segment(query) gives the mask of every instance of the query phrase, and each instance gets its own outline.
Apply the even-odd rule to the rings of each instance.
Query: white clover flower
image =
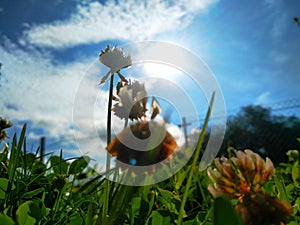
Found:
[[[109,44],[104,51],[103,49],[99,55],[99,61],[105,65],[106,66],[110,68],[110,71],[101,79],[100,84],[104,83],[111,74],[117,73],[122,81],[128,81],[120,74],[120,69],[126,68],[132,65],[132,60],[130,54],[126,56],[123,51],[124,50],[116,47],[113,47],[111,50]]]
[[[119,99],[118,103],[115,104],[112,110],[115,112],[115,115],[121,118],[128,118],[132,120],[142,118],[147,110],[146,107],[147,99],[147,93],[146,93],[144,85],[136,81],[133,81],[135,82],[126,85],[120,88],[118,93]]]

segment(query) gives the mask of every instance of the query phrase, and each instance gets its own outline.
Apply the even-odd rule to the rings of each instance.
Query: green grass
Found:
[[[17,224],[21,225],[48,224],[94,224],[121,225],[125,224],[136,225],[163,225],[176,224],[191,225],[198,224],[209,225],[213,224],[217,225],[222,224],[242,224],[234,209],[234,202],[221,198],[213,199],[206,188],[210,181],[205,171],[195,169],[196,156],[193,156],[189,163],[177,173],[167,180],[153,185],[138,187],[122,185],[111,181],[109,196],[109,202],[107,210],[107,216],[103,218],[102,214],[105,202],[105,174],[97,174],[88,165],[89,158],[85,156],[72,159],[62,159],[62,153],[58,156],[48,155],[48,162],[42,162],[36,154],[26,152],[26,124],[19,137],[14,136],[11,146],[5,145],[0,154],[0,224]],[[287,225],[300,224],[300,172],[299,161],[296,159],[287,163],[282,163],[277,166],[274,178],[265,185],[264,190],[275,196],[290,203],[293,207],[293,213]],[[202,147],[200,142],[198,148]]]

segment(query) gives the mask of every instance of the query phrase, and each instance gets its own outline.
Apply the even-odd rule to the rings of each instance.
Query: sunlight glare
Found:
[[[152,63],[148,62],[143,64],[143,68],[146,75],[160,77],[164,77],[165,79],[169,79],[168,78],[173,80],[177,78],[179,78],[180,75],[182,75],[182,71],[181,71],[177,68],[167,64],[159,63]]]

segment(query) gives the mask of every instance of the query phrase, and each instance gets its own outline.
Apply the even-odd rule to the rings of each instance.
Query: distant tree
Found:
[[[248,106],[241,109],[241,111],[235,116],[228,119],[227,130],[221,151],[220,150],[221,155],[225,153],[228,146],[231,146],[237,149],[242,149],[249,148],[268,156],[275,162],[279,162],[286,158],[286,151],[293,149],[299,148],[299,144],[296,139],[300,137],[300,119],[295,116],[282,116],[272,115],[271,109],[260,106]]]

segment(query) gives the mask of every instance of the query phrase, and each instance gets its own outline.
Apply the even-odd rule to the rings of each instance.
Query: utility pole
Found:
[[[187,131],[187,126],[191,125],[191,123],[187,123],[186,120],[186,119],[184,116],[182,119],[182,124],[181,125],[183,128],[185,140],[185,148],[189,147],[188,146],[188,142]]]

